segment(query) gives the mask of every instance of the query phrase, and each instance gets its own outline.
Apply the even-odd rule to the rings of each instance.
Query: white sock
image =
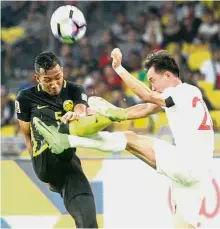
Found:
[[[101,132],[100,132],[96,135],[89,137],[81,137],[69,135],[68,138],[69,142],[71,147],[77,147],[90,148],[97,149],[103,151],[113,152],[117,152],[125,150],[127,144],[127,140],[123,132],[116,132],[112,133],[105,131]]]

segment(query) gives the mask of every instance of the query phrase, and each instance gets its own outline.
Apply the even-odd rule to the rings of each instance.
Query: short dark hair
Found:
[[[41,73],[43,71],[51,70],[53,68],[58,64],[61,66],[61,63],[59,59],[55,54],[51,52],[45,51],[36,56],[34,65],[36,74],[37,73]]]
[[[165,50],[161,50],[154,52],[149,55],[148,56],[144,64],[144,67],[147,72],[150,69],[148,68],[154,67],[156,72],[160,72],[169,71],[176,75],[177,77],[181,77],[179,75],[179,69],[178,65],[175,60],[174,57]]]

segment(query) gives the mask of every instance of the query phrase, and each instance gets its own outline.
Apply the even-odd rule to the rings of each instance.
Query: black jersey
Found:
[[[59,95],[52,96],[43,91],[40,84],[36,86],[27,89],[21,90],[18,94],[17,99],[15,105],[16,110],[18,119],[22,120],[26,122],[32,122],[33,117],[38,117],[48,125],[57,125],[61,118],[63,114],[64,114],[68,111],[73,109],[76,104],[83,104],[87,105],[87,97],[84,88],[80,85],[70,82],[64,81],[62,90]]]
[[[59,95],[55,96],[51,96],[42,90],[40,83],[36,86],[20,91],[15,102],[15,107],[18,119],[26,122],[30,122],[31,126],[31,138],[33,147],[33,151],[32,160],[34,167],[36,173],[41,180],[52,184],[51,179],[56,179],[56,182],[58,177],[55,176],[54,172],[56,172],[58,176],[64,177],[66,173],[73,170],[71,163],[69,163],[74,155],[75,149],[69,149],[65,150],[62,154],[58,155],[51,153],[46,142],[44,140],[42,136],[38,133],[33,124],[33,118],[37,117],[45,123],[49,125],[57,126],[60,122],[62,116],[68,111],[73,110],[76,104],[85,104],[87,107],[87,96],[83,87],[79,85],[69,82],[64,81],[62,90]]]

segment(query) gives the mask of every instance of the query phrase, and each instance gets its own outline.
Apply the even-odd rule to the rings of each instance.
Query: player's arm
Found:
[[[21,120],[18,120],[21,130],[25,138],[26,146],[28,151],[32,156],[32,145],[31,141],[30,126],[30,122],[26,122]]]
[[[18,93],[17,98],[15,101],[15,109],[20,127],[25,139],[27,149],[31,155],[32,153],[32,147],[30,129],[30,103],[25,91],[24,92],[23,90]]]
[[[117,48],[116,48],[112,51],[111,56],[113,59],[112,66],[113,68],[130,89],[137,95],[145,102],[149,102],[164,107],[166,106],[166,103],[164,98],[160,93],[153,91],[147,86],[145,84],[134,77],[124,68],[121,66],[122,56],[122,55],[119,49]]]
[[[127,115],[127,120],[130,120],[135,119],[148,117],[148,116],[156,113],[162,110],[163,110],[161,106],[154,104],[150,103],[146,103],[144,104],[140,104],[130,107],[126,109],[125,110],[125,111]]]
[[[124,109],[123,108],[109,109],[107,112],[109,116],[112,121],[120,121],[136,119],[148,117],[148,116],[158,112],[162,110],[162,107],[158,105],[150,103],[145,103],[147,104],[140,104]]]

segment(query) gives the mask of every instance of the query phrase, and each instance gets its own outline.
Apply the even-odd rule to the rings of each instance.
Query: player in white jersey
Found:
[[[113,61],[112,65],[114,69],[122,79],[141,99],[147,103],[134,106],[127,109],[117,108],[100,98],[92,96],[89,100],[90,107],[97,112],[115,121],[142,118],[165,109],[169,124],[175,140],[175,146],[170,144],[165,141],[146,136],[138,135],[131,131],[121,132],[100,132],[96,135],[87,138],[61,134],[52,128],[48,127],[38,119],[34,120],[35,125],[38,130],[51,147],[53,152],[58,154],[68,147],[82,147],[99,149],[103,151],[121,151],[126,149],[133,154],[161,173],[172,179],[172,203],[174,211],[175,223],[175,228],[195,228],[197,224],[202,200],[205,193],[205,188],[210,181],[209,172],[210,171],[214,148],[214,133],[212,127],[212,120],[198,88],[182,82],[179,78],[179,69],[173,57],[165,51],[156,52],[149,56],[145,64],[149,81],[151,82],[152,89],[151,89],[131,75],[126,69],[121,66],[122,56],[120,50],[116,48],[112,52]]]

